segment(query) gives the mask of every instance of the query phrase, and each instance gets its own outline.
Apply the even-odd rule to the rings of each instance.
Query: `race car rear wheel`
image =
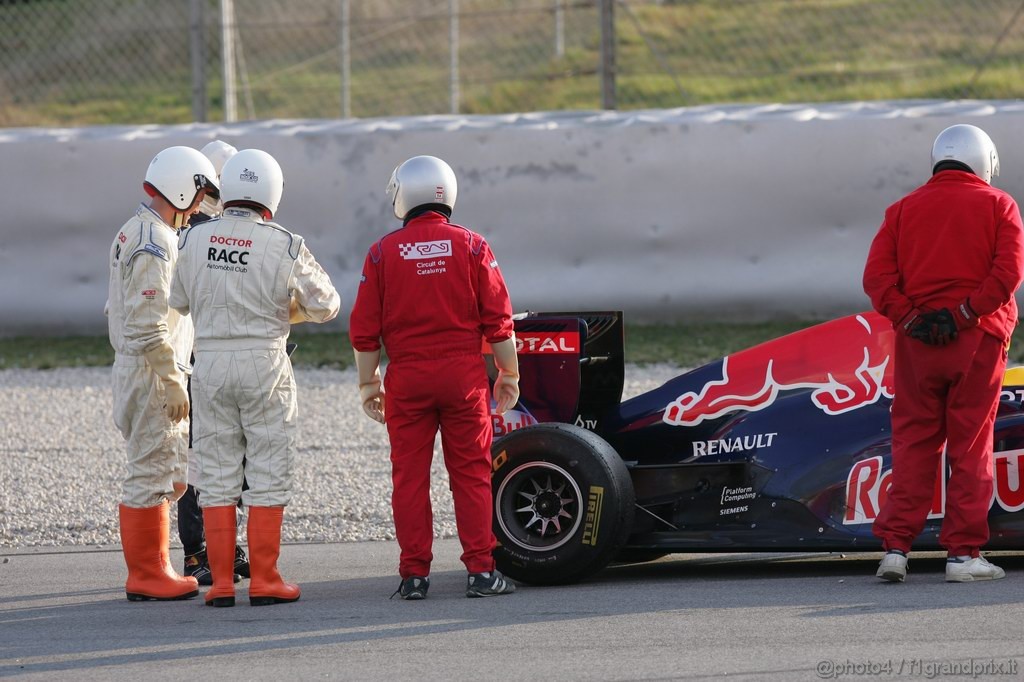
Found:
[[[493,452],[494,531],[499,543],[495,556],[499,570],[513,579],[533,584],[563,584],[577,581],[605,567],[622,547],[633,524],[634,494],[629,474],[621,458],[607,442],[591,432],[569,424],[541,424],[517,430],[495,442]]]

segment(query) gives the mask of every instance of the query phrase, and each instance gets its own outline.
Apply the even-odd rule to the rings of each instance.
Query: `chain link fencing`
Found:
[[[0,0],[0,126],[168,123],[281,118],[337,118],[604,108],[635,109],[734,103],[779,103],[900,99],[1017,99],[1024,93],[1024,0],[521,0]]]

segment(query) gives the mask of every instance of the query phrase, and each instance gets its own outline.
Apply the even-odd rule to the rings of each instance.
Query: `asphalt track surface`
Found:
[[[397,546],[392,542],[297,544],[284,546],[280,566],[286,578],[300,583],[304,594],[298,603],[268,607],[249,607],[243,580],[236,608],[210,609],[201,601],[129,603],[123,594],[124,564],[118,549],[40,548],[0,551],[0,677],[89,680],[451,680],[960,679],[1003,680],[1024,678],[1024,554],[994,553],[988,556],[1008,570],[1003,581],[971,584],[945,584],[941,554],[913,555],[907,584],[886,584],[873,577],[879,554],[676,554],[652,563],[612,566],[585,583],[559,587],[522,587],[511,597],[467,599],[457,540],[437,541],[431,590],[425,602],[388,600],[396,585]],[[180,550],[171,550],[174,564],[180,563]]]

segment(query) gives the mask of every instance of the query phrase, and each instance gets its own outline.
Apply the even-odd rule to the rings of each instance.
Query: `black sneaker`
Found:
[[[195,577],[199,585],[209,586],[213,584],[212,575],[209,566],[206,550],[204,549],[194,554],[186,555],[184,559],[184,566],[183,575]]]
[[[183,575],[195,577],[199,585],[210,586],[213,584],[212,574],[210,569],[206,550],[204,549],[194,554],[185,556]],[[237,571],[237,558],[236,560],[236,566],[232,581],[236,583],[240,581],[240,577]]]
[[[250,578],[250,566],[245,551],[240,546],[236,545],[234,565],[234,572],[236,575],[246,579]],[[237,578],[235,582],[238,582]]]
[[[504,578],[501,574],[496,571],[489,572],[469,574],[467,581],[466,597],[481,597],[496,596],[510,594],[515,592],[515,585]]]
[[[421,600],[426,598],[429,587],[429,577],[412,576],[401,581],[399,587],[391,596],[392,599],[396,594],[406,600]]]

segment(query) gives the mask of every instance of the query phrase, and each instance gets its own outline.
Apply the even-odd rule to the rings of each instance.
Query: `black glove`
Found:
[[[922,321],[921,316],[922,312],[918,309],[914,308],[903,317],[898,324],[905,335],[916,338],[914,335],[914,330]]]
[[[956,322],[951,312],[947,308],[937,311],[920,314],[908,333],[911,337],[929,345],[946,346],[957,338],[958,332]]]
[[[971,328],[979,324],[979,317],[971,305],[969,298],[957,305],[955,319],[957,327],[959,330]]]

